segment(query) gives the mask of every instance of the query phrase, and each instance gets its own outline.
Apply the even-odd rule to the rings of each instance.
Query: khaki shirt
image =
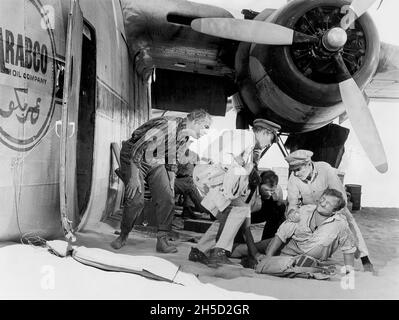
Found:
[[[305,205],[300,208],[299,222],[295,222],[285,221],[279,228],[276,234],[286,246],[282,249],[282,254],[292,255],[309,254],[317,259],[326,260],[339,248],[345,253],[354,253],[356,250],[355,241],[349,228],[346,218],[339,213],[337,213],[325,220],[318,228],[313,231],[310,227],[312,218],[315,213],[316,205]]]
[[[346,202],[347,199],[346,192],[343,185],[336,172],[336,169],[332,167],[326,162],[313,162],[314,167],[313,174],[310,181],[302,181],[292,173],[289,178],[287,189],[288,211],[292,209],[298,208],[302,205],[317,204],[323,193],[327,188],[335,189],[341,192]]]
[[[244,166],[253,161],[253,154],[255,147],[255,136],[252,130],[240,130],[225,130],[213,143],[208,146],[208,155],[212,155],[211,158],[212,162],[220,164],[224,166],[230,166],[238,163],[240,166]]]

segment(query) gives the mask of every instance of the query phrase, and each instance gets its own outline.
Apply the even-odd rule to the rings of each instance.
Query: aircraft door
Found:
[[[79,222],[79,217],[77,200],[76,153],[78,121],[80,83],[81,71],[82,49],[83,21],[83,15],[78,0],[71,0],[71,9],[68,18],[66,53],[66,60],[64,80],[64,88],[61,120],[62,124],[60,139],[60,209],[62,222],[65,233],[69,233]]]

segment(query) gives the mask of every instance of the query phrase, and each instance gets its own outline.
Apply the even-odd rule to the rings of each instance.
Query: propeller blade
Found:
[[[318,41],[317,37],[310,36],[276,24],[260,21],[235,19],[233,18],[200,18],[192,21],[191,26],[195,31],[218,37],[239,41],[270,45],[291,45],[292,43],[303,42],[311,42]]]
[[[377,1],[375,0],[353,0],[352,4],[351,2],[351,7],[357,16],[358,17],[359,17],[369,10],[369,8]]]
[[[361,91],[354,80],[351,76],[340,54],[335,55],[339,69],[343,72],[342,73],[345,79],[339,83],[339,87],[343,103],[352,126],[362,146],[372,163],[380,173],[385,173],[388,169],[387,159],[383,145],[374,121],[365,99]]]
[[[350,121],[364,150],[365,150],[369,158],[378,171],[381,173],[387,172],[388,168],[387,160],[383,145],[374,121],[366,102],[359,88],[353,78],[351,78],[339,84],[340,92]]]
[[[342,20],[341,21],[341,26],[344,30],[348,29],[353,22],[367,11],[376,1],[377,0],[353,0],[349,8],[351,9],[354,14],[354,15],[350,13],[349,15],[344,16]]]

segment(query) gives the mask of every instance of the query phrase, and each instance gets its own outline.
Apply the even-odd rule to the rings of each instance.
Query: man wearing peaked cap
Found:
[[[214,183],[211,192],[208,192],[204,199],[211,201],[202,204],[206,207],[206,205],[211,205],[214,207],[206,209],[215,211],[216,217],[220,222],[220,229],[218,223],[214,222],[201,239],[195,248],[193,247],[189,255],[189,260],[205,263],[209,265],[227,264],[231,263],[227,257],[228,253],[232,251],[235,236],[243,224],[245,225],[245,232],[249,232],[251,208],[256,197],[255,194],[261,181],[257,170],[257,166],[263,154],[276,140],[278,132],[281,128],[278,124],[262,119],[254,120],[252,130],[226,130],[216,142],[219,149],[221,140],[223,143],[219,159],[212,159],[215,165],[218,163],[227,168],[238,165],[246,170],[245,178],[249,178],[245,182],[245,193],[234,199],[228,199],[224,202],[220,201],[223,197],[227,197],[226,187],[216,187]],[[214,199],[228,206],[226,210],[222,210],[213,205]],[[198,165],[194,171],[194,177],[200,169],[202,168]],[[199,184],[196,186],[201,190],[201,184],[194,178],[194,182]],[[216,197],[223,188],[222,197]],[[227,177],[229,170],[223,180],[228,181]],[[256,252],[251,251],[251,255],[255,256]],[[209,252],[209,258],[206,256],[205,252]],[[204,168],[205,172],[209,168]],[[213,150],[212,145],[209,149]]]
[[[325,162],[313,162],[311,159],[313,152],[306,150],[296,150],[290,154],[285,158],[289,165],[290,171],[292,172],[288,180],[287,191],[288,208],[287,213],[287,220],[294,221],[298,219],[297,214],[297,210],[301,205],[317,204],[322,195],[326,189],[335,189],[341,192],[346,203],[347,197],[343,184],[339,178],[335,169]],[[368,257],[368,250],[360,230],[350,211],[346,207],[341,211],[346,217],[350,228],[357,243],[357,248],[359,252],[365,271],[373,271],[373,267]]]
[[[263,119],[255,119],[253,122],[253,128],[252,130],[254,134],[256,143],[254,151],[255,163],[259,162],[261,157],[264,153],[272,144],[276,142],[279,130],[281,130],[281,126],[271,121]],[[263,149],[263,152],[260,150]]]
[[[272,133],[274,136],[274,140],[273,138],[272,143],[276,141],[278,133],[281,129],[281,126],[273,122],[263,119],[255,119],[253,122],[253,131],[255,134],[260,131],[266,131]]]
[[[281,126],[271,121],[270,121],[263,119],[256,119],[253,121],[253,125],[254,127],[256,126],[264,128],[274,132],[276,135],[277,133],[277,131],[281,130]]]
[[[313,155],[313,152],[306,150],[297,150],[293,152],[290,155],[285,158],[289,165],[291,170],[293,170],[305,164],[310,162]]]

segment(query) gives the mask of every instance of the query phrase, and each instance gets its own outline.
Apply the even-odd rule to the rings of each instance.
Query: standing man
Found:
[[[321,196],[326,189],[335,189],[341,192],[346,203],[347,198],[345,189],[334,168],[325,162],[313,162],[311,159],[313,152],[306,150],[298,150],[285,157],[292,172],[289,178],[287,190],[288,194],[287,198],[288,202],[287,219],[291,221],[297,221],[299,213],[297,209],[303,205],[316,204],[319,202]],[[368,250],[360,230],[355,220],[349,210],[345,207],[340,211],[345,215],[351,230],[356,240],[357,248],[360,253],[361,260],[365,271],[374,271],[373,266],[368,257]]]
[[[167,242],[167,235],[171,228],[174,210],[174,181],[178,160],[186,155],[189,137],[198,138],[208,129],[211,123],[210,115],[203,110],[197,110],[188,114],[186,118],[179,118],[161,117],[152,119],[142,125],[134,131],[130,139],[123,142],[120,156],[121,160],[121,172],[125,186],[125,192],[124,207],[121,224],[121,234],[110,245],[115,249],[119,249],[125,245],[129,234],[133,227],[136,219],[141,213],[144,207],[144,180],[147,181],[155,207],[155,212],[158,222],[158,226],[156,250],[163,253],[172,253],[177,252],[177,248]]]
[[[283,192],[281,187],[278,183],[279,179],[276,173],[270,169],[261,173],[261,184],[259,187],[259,194],[254,205],[251,209],[251,224],[266,222],[262,234],[260,242],[255,243],[255,247],[258,252],[262,253],[261,241],[273,238],[275,235],[279,227],[285,220],[285,212],[286,206],[283,197]],[[239,258],[244,256],[248,256],[248,246],[245,244],[246,242],[241,233],[238,233],[234,241],[234,248],[231,257],[235,258]]]
[[[231,263],[227,257],[232,250],[235,236],[243,224],[250,225],[250,219],[251,205],[255,202],[255,197],[251,191],[257,188],[260,180],[257,170],[257,166],[262,154],[276,141],[277,134],[281,127],[273,122],[262,119],[256,119],[253,123],[253,130],[233,130],[224,132],[219,141],[219,163],[213,158],[214,163],[221,169],[214,172],[215,165],[203,167],[204,171],[197,175],[194,170],[194,181],[201,190],[207,190],[203,203],[204,206],[209,205],[208,210],[214,213],[217,219],[225,222],[224,227],[221,231],[217,241],[218,229],[217,222],[213,223],[201,239],[197,246],[192,248],[188,260],[205,263],[209,262],[214,265],[222,263]],[[205,184],[201,180],[199,176],[205,177]],[[205,253],[209,250],[209,259]],[[246,228],[246,235],[250,228]],[[234,199],[230,196],[235,193]]]

